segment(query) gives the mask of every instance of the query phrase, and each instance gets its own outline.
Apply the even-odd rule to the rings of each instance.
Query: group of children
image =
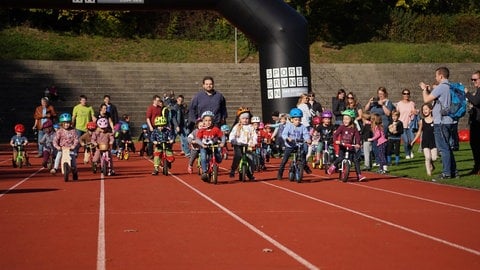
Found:
[[[282,116],[277,124],[263,124],[258,117],[253,116],[248,108],[242,107],[237,111],[237,119],[231,130],[227,124],[217,128],[213,123],[213,113],[208,111],[203,113],[201,118],[197,119],[196,128],[188,136],[191,152],[187,172],[192,173],[196,158],[200,158],[201,180],[208,181],[208,169],[207,150],[212,143],[218,145],[214,154],[217,162],[221,164],[228,141],[232,145],[234,154],[229,176],[233,178],[246,148],[250,170],[246,173],[250,180],[254,180],[254,167],[265,169],[265,164],[271,156],[275,138],[280,146],[283,156],[276,179],[282,179],[285,166],[298,141],[303,142],[302,158],[306,161],[311,158],[318,164],[323,150],[326,146],[335,158],[326,172],[329,174],[335,173],[346,152],[350,150],[358,180],[362,181],[366,179],[361,173],[360,162],[363,153],[365,169],[371,169],[371,151],[379,167],[378,173],[386,173],[388,164],[392,162],[399,163],[400,136],[403,132],[403,126],[396,111],[392,111],[392,123],[385,130],[380,116],[365,111],[362,116],[362,124],[360,129],[355,124],[356,112],[348,109],[342,112],[343,118],[342,125],[335,127],[332,121],[333,114],[329,111],[324,111],[321,116],[312,118],[312,127],[308,128],[301,123],[302,111],[294,107],[287,117]],[[72,118],[70,114],[64,113],[59,116],[59,126],[48,119],[43,125],[44,136],[38,142],[44,146],[42,156],[42,166],[46,168],[49,160],[54,158],[54,165],[50,172],[55,175],[60,165],[62,148],[68,147],[72,152],[71,166],[74,180],[78,180],[78,172],[75,160],[76,155],[75,150],[79,144],[85,147],[84,163],[93,162],[94,166],[100,161],[100,150],[111,152],[114,144],[118,145],[117,153],[128,147],[135,153],[134,146],[128,123],[121,123],[118,134],[114,134],[105,118],[87,124],[87,132],[78,138],[75,130],[71,125]],[[155,129],[149,133],[148,126],[144,124],[139,139],[142,143],[140,154],[153,155],[154,169],[151,175],[157,175],[161,166],[171,166],[174,160],[172,148],[175,138],[173,130],[169,127],[167,117],[157,116],[154,121]],[[433,139],[431,115],[432,107],[425,103],[422,108],[423,118],[419,125],[419,130],[411,145],[423,134],[422,145],[424,151],[427,174],[431,175],[438,154],[434,145],[428,145]],[[21,124],[17,124],[14,128],[16,133],[11,139],[10,144],[14,150],[12,161],[13,167],[17,166],[15,158],[19,146],[25,147],[29,142],[23,134],[26,128]],[[311,174],[311,170],[305,161],[304,171]],[[112,162],[108,175],[115,175]],[[166,163],[161,162],[162,152],[165,152]],[[255,153],[259,164],[252,164]],[[28,165],[28,156],[25,151],[25,160]],[[337,151],[333,151],[333,145],[337,145]],[[394,154],[394,160],[390,157]]]

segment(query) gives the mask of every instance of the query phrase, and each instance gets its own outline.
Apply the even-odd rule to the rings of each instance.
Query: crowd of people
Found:
[[[146,115],[138,141],[142,143],[139,153],[153,159],[153,175],[157,175],[161,166],[168,166],[160,161],[163,151],[170,167],[175,159],[172,150],[178,136],[182,156],[189,158],[188,172],[192,174],[196,159],[200,158],[201,179],[207,181],[207,151],[212,144],[219,145],[214,151],[216,162],[222,162],[224,148],[233,147],[233,159],[229,176],[233,178],[245,151],[249,151],[248,160],[251,168],[258,167],[265,169],[265,164],[271,158],[282,158],[276,179],[282,179],[285,166],[300,140],[303,144],[303,161],[311,160],[313,165],[321,162],[320,152],[329,150],[334,158],[328,168],[327,174],[334,173],[347,151],[351,155],[359,182],[365,180],[362,171],[378,166],[378,173],[387,173],[389,165],[398,165],[402,158],[414,159],[413,146],[420,137],[424,156],[427,175],[432,176],[435,167],[434,162],[440,155],[442,163],[441,174],[433,179],[451,179],[459,176],[454,153],[456,142],[457,122],[441,111],[449,103],[449,69],[441,66],[435,72],[435,83],[419,83],[424,103],[418,108],[411,98],[411,91],[403,88],[401,101],[390,101],[386,87],[379,87],[374,95],[362,106],[355,93],[340,89],[332,99],[330,110],[316,101],[314,92],[301,95],[295,108],[283,113],[273,111],[271,119],[262,120],[246,107],[239,107],[232,125],[227,124],[228,115],[225,97],[215,89],[213,77],[204,77],[201,88],[187,105],[182,95],[175,96],[174,92],[153,96],[152,103],[146,110]],[[130,118],[127,114],[119,117],[117,107],[111,103],[109,95],[105,95],[97,111],[89,104],[86,96],[82,94],[72,112],[58,115],[47,96],[41,98],[41,104],[35,109],[33,130],[37,130],[38,142],[38,156],[43,158],[42,166],[46,167],[49,156],[55,156],[55,163],[50,171],[53,175],[58,171],[62,148],[69,148],[72,153],[72,165],[73,179],[78,180],[78,172],[75,160],[82,145],[85,150],[85,163],[89,161],[87,154],[92,154],[92,163],[97,164],[101,155],[95,149],[107,150],[110,155],[117,155],[126,148],[135,153],[134,137],[130,132]],[[473,91],[465,90],[470,106],[469,114],[470,138],[477,138],[480,133],[480,70],[472,74]],[[16,146],[29,144],[24,135],[25,129],[24,124],[17,124],[10,143],[14,149],[13,158],[16,154]],[[480,149],[478,140],[470,139],[474,163],[471,174],[480,174]],[[253,168],[247,172],[248,179],[255,180]],[[304,162],[304,172],[311,173],[308,162]],[[108,175],[115,175],[112,162]],[[404,156],[399,156],[402,143]],[[256,159],[251,156],[256,154],[260,156]],[[16,166],[15,157],[12,165]]]

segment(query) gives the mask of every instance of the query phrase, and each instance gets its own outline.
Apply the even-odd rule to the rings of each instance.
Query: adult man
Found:
[[[103,102],[107,107],[107,112],[110,116],[114,125],[118,123],[119,122],[119,118],[117,109],[115,105],[110,102],[111,98],[110,99],[110,95],[104,95]]]
[[[53,122],[53,121],[57,114],[53,106],[49,104],[49,100],[47,97],[43,97],[42,99],[41,97],[41,105],[37,106],[34,113],[34,117],[35,121],[33,126],[32,128],[33,130],[37,130],[38,134],[38,137],[37,142],[39,142],[42,137],[43,137],[44,133],[42,129],[43,128],[43,124],[49,119]],[[38,144],[38,153],[37,157],[41,157],[43,152],[43,145],[39,143]]]
[[[154,123],[155,117],[163,115],[162,114],[163,102],[159,95],[154,95],[152,101],[152,105],[151,105],[147,108],[146,115],[146,122],[151,133],[154,129]]]
[[[219,127],[226,122],[227,114],[226,101],[223,95],[219,92],[214,89],[214,82],[213,77],[207,76],[203,78],[202,87],[204,88],[196,94],[193,98],[189,107],[189,117],[190,125],[194,124],[199,117],[206,111],[211,111],[214,115],[213,124]]]
[[[80,99],[79,104],[78,104],[73,108],[72,117],[72,125],[76,130],[78,137],[79,137],[84,133],[87,131],[86,124],[91,121],[96,121],[95,113],[93,109],[90,105],[87,104],[87,97],[84,95],[80,95]]]
[[[439,177],[439,179],[448,179],[458,177],[458,174],[454,155],[449,143],[453,133],[454,127],[453,119],[444,113],[442,113],[442,108],[448,108],[450,105],[450,88],[448,79],[449,77],[449,69],[446,67],[438,67],[435,72],[435,78],[438,85],[430,92],[428,92],[429,86],[423,82],[419,83],[422,89],[423,101],[426,103],[430,103],[434,101],[434,105],[432,113],[433,117],[435,141],[437,147],[441,154],[442,162],[442,172]]]
[[[186,128],[187,127],[186,118],[188,118],[188,109],[184,101],[184,96],[179,94],[176,99],[176,103],[171,107],[172,122],[175,132],[175,136],[179,135],[180,139],[182,152],[187,156],[190,156],[190,151],[187,140],[188,132]]]
[[[468,100],[472,105],[472,106],[469,112],[470,136],[470,144],[473,155],[474,162],[474,166],[472,170],[469,174],[480,174],[480,140],[478,139],[480,136],[480,69],[472,74],[471,79],[472,83],[474,87],[473,94],[465,87],[466,96]]]

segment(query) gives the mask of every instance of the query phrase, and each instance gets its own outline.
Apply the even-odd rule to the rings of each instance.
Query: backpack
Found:
[[[467,110],[467,104],[464,84],[453,82],[448,83],[450,91],[450,98],[447,102],[446,106],[441,105],[441,110],[442,116],[447,116],[451,117],[455,121],[456,121],[465,115]]]

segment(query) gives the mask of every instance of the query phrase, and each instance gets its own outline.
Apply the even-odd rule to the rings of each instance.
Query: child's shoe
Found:
[[[191,174],[192,174],[193,170],[192,171],[192,166],[190,165],[188,165],[187,170],[188,173]]]
[[[231,170],[229,174],[229,177],[232,178],[235,176],[235,170]]]
[[[50,173],[54,175],[54,173],[55,175],[57,170],[54,168],[53,167],[50,171]]]
[[[332,165],[328,168],[327,173],[329,175],[330,175],[334,173],[336,168],[334,165]]]
[[[311,174],[312,172],[310,168],[309,169],[308,165],[306,165],[304,166],[304,170],[307,174]]]
[[[207,182],[208,182],[209,178],[208,174],[207,173],[203,173],[201,176],[202,181]]]
[[[154,168],[154,171],[153,169],[152,175],[158,175],[158,171],[159,173],[158,168]]]
[[[382,169],[385,173],[388,172],[388,166],[386,165],[384,165]]]
[[[360,174],[359,176],[358,174],[358,181],[361,182],[367,179],[366,178],[366,177]]]

